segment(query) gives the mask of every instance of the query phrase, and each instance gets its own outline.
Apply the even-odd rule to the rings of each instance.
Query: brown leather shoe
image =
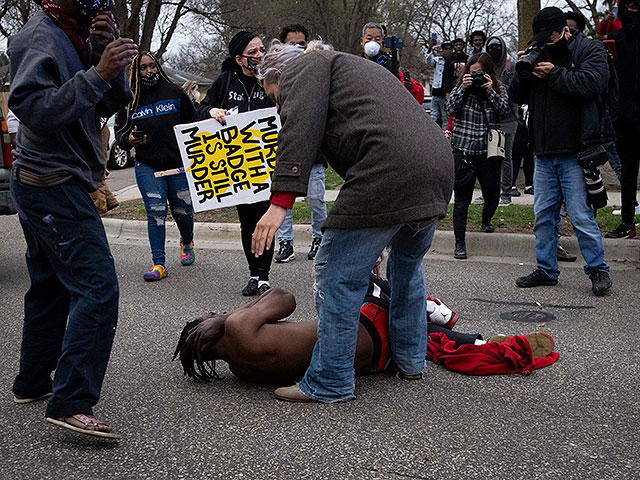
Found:
[[[304,395],[300,390],[298,384],[286,387],[281,387],[275,390],[274,394],[277,399],[283,401],[302,403],[310,403],[316,401]]]

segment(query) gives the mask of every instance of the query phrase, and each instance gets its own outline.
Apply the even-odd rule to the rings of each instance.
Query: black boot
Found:
[[[464,237],[461,237],[463,238],[457,237],[455,243],[454,258],[457,259],[467,259],[466,245]]]

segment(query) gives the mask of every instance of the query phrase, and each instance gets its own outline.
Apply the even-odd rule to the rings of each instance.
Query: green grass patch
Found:
[[[533,206],[527,205],[519,205],[513,204],[507,207],[498,207],[492,222],[497,232],[518,233],[532,233],[534,222]],[[121,202],[119,207],[107,213],[104,217],[134,220],[147,220],[143,202],[138,200]],[[235,206],[195,214],[195,221],[200,222],[223,223],[239,222]],[[620,222],[620,217],[612,214],[614,207],[608,207],[598,210],[597,221],[603,233],[616,229]],[[293,221],[297,224],[310,224],[311,220],[310,210],[306,202],[295,202],[293,209]],[[467,227],[467,231],[480,231],[482,205],[470,205],[469,209]],[[453,230],[452,217],[453,205],[449,205],[447,216],[441,220],[438,228],[442,230]],[[565,235],[573,235],[569,220],[565,225]],[[327,202],[327,210],[331,209],[333,202]],[[636,223],[640,223],[640,216],[636,216]],[[170,213],[167,220],[172,220]]]
[[[332,190],[337,189],[343,185],[344,180],[334,171],[332,167],[328,167],[325,171],[325,188],[328,190]]]

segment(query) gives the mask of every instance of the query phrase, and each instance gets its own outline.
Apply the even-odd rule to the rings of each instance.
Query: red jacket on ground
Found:
[[[444,366],[449,370],[470,375],[511,374],[516,373],[530,375],[533,370],[551,365],[559,358],[559,354],[555,351],[543,358],[534,358],[529,344],[525,336],[515,336],[502,343],[488,343],[481,345],[465,344],[456,349],[454,341],[448,340],[443,333],[434,333],[429,335],[427,354],[430,360]]]

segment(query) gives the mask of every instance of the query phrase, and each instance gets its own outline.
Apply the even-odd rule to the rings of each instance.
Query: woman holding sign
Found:
[[[274,234],[297,196],[306,194],[310,172],[317,157],[322,152],[336,172],[346,180],[324,224],[324,235],[315,260],[315,298],[318,317],[317,339],[309,366],[300,384],[275,390],[276,399],[297,402],[340,402],[355,398],[354,356],[356,349],[360,305],[367,291],[370,271],[384,248],[390,245],[387,273],[391,289],[389,317],[389,338],[393,359],[403,379],[420,379],[425,366],[427,309],[422,260],[429,248],[438,220],[445,216],[453,185],[453,162],[450,145],[439,128],[392,73],[374,62],[351,54],[317,49],[322,47],[311,42],[306,52],[296,45],[274,45],[261,62],[260,73],[266,93],[279,104],[282,125],[272,182],[272,204],[255,229],[253,246],[256,256],[272,243]]]
[[[133,102],[118,114],[116,129],[117,142],[126,150],[134,147],[136,151],[135,171],[137,183],[143,198],[147,217],[149,238],[152,252],[153,266],[143,275],[144,281],[158,281],[168,276],[165,261],[165,225],[168,203],[181,235],[180,263],[185,266],[193,264],[195,259],[193,241],[194,215],[185,173],[156,177],[156,172],[182,167],[182,162],[173,129],[174,125],[196,121],[196,112],[190,99],[184,91],[169,80],[154,55],[149,52],[141,52],[134,59],[130,67],[129,80],[134,96]]]
[[[256,81],[255,75],[259,61],[264,55],[265,49],[262,41],[254,32],[240,31],[229,42],[229,56],[222,65],[222,72],[209,89],[198,110],[199,120],[212,118],[224,125],[226,116],[232,111],[239,113],[273,107],[274,103],[267,97],[263,89]],[[252,237],[256,224],[269,207],[268,200],[257,203],[238,205],[237,210],[241,225],[242,244],[250,271],[250,277],[247,285],[242,291],[243,296],[252,296],[261,294],[270,288],[269,275],[273,254],[273,244],[258,257],[252,254],[251,247]]]

